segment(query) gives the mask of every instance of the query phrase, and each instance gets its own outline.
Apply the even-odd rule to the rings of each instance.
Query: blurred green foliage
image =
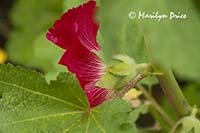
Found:
[[[145,48],[144,38],[137,24],[130,19],[129,20],[128,14],[133,8],[132,9],[133,5],[132,6],[133,1],[128,0],[124,1],[120,0],[100,0],[99,3],[100,8],[99,9],[99,14],[98,19],[100,23],[100,34],[102,39],[101,43],[102,47],[102,54],[105,60],[109,61],[114,55],[119,54],[124,54],[124,53],[133,58],[138,63],[148,62],[147,52]]]
[[[151,61],[158,62],[170,67],[180,76],[186,79],[189,78],[195,80],[199,80],[199,75],[200,69],[199,62],[200,52],[198,52],[200,39],[199,37],[200,27],[199,13],[194,4],[195,3],[188,0],[181,1],[179,0],[169,2],[156,0],[147,2],[146,1],[132,0],[123,1],[117,0],[98,0],[99,12],[98,19],[100,23],[100,30],[98,36],[98,40],[102,47],[101,55],[108,63],[114,54],[126,54],[135,59],[137,63],[147,62]],[[39,44],[35,43],[35,40],[37,40],[46,32],[49,27],[52,27],[54,21],[60,17],[63,11],[73,7],[77,6],[86,1],[87,0],[76,0],[72,1],[68,0],[60,1],[62,0],[54,1],[46,0],[42,2],[38,0],[32,0],[28,1],[24,0],[18,0],[11,12],[11,17],[14,29],[10,36],[7,46],[9,58],[13,62],[27,66],[34,66],[45,71],[49,71],[52,63],[56,63],[59,57],[52,62],[37,58],[34,53],[38,54],[41,49],[33,45],[46,45],[51,44],[46,41],[45,36],[43,41]],[[144,11],[150,13],[154,11],[157,11],[168,14],[170,11],[187,13],[188,19],[184,20],[165,20],[161,21],[153,20],[134,20],[129,18],[127,14],[131,11]],[[57,47],[48,50],[53,52],[54,50],[59,51]],[[59,53],[62,53],[61,49]]]
[[[43,68],[43,72],[46,73],[46,77],[48,81],[49,81],[56,78],[56,77],[59,73],[60,72],[64,72],[66,71],[66,67],[62,66],[63,65],[58,65],[59,60],[64,52],[65,51],[53,44],[45,38],[45,34],[47,33],[42,33],[34,40],[33,45],[34,53],[33,55],[38,63],[36,63],[40,69]]]
[[[39,61],[37,57],[36,59],[34,52],[38,49],[34,49],[35,45],[44,45],[48,43],[49,44],[47,41],[45,43],[45,36],[43,36],[44,40],[43,43],[39,44],[34,44],[38,37],[40,37],[42,33],[46,32],[48,28],[52,26],[55,19],[58,19],[60,15],[62,12],[62,0],[58,0],[54,1],[50,0],[45,0],[41,2],[40,0],[18,0],[15,4],[10,14],[12,23],[14,28],[14,29],[11,33],[9,38],[7,44],[6,44],[10,61],[26,66],[32,66],[37,67],[41,69],[45,69],[47,68],[40,64],[42,63],[43,65],[43,61]],[[54,56],[53,54],[52,57]]]
[[[17,0],[10,14],[11,20],[14,28],[9,37],[7,44],[6,43],[9,59],[12,63],[18,64],[29,67],[33,67],[38,69],[45,73],[46,73],[46,77],[49,82],[50,79],[54,79],[59,72],[66,71],[65,67],[57,64],[63,53],[63,50],[53,44],[46,39],[45,34],[50,27],[52,27],[55,20],[59,19],[63,12],[72,7],[77,6],[86,1],[84,0],[73,0],[75,1],[67,0],[59,0],[55,1],[49,0],[42,1],[36,0]]]
[[[191,105],[193,106],[198,105],[196,106],[200,107],[200,96],[199,98],[200,94],[200,83],[195,83],[187,85],[184,89],[183,92],[185,96],[188,100]]]
[[[200,59],[199,61],[200,53],[199,51],[200,47],[199,43],[200,41],[200,15],[196,8],[194,2],[187,0],[173,0],[165,1],[155,0],[151,1],[141,0],[128,0],[124,1],[116,0],[100,0],[100,13],[99,18],[101,26],[100,29],[104,40],[103,47],[103,51],[107,58],[117,53],[125,52],[126,53],[137,61],[147,61],[143,59],[150,59],[149,61],[153,62],[160,63],[171,68],[181,77],[186,79],[199,80],[200,78]],[[129,19],[128,14],[133,10],[136,14],[140,12],[138,11],[145,12],[151,14],[154,12],[159,11],[160,14],[169,14],[170,11],[177,12],[186,13],[188,18],[183,20],[172,20],[166,19],[161,21],[150,19]],[[150,58],[145,58],[147,54]],[[145,52],[148,51],[148,54]]]
[[[82,4],[83,3],[87,2],[87,0],[63,0],[64,7],[64,11],[65,11],[72,8],[72,7],[76,7]]]

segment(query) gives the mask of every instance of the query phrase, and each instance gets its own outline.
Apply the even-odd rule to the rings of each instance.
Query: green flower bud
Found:
[[[105,71],[105,75],[98,81],[96,85],[100,87],[105,88],[117,90],[121,89],[124,85],[125,85],[133,78],[137,75],[136,62],[131,58],[126,55],[118,55],[114,56],[112,61],[110,65],[109,65]]]

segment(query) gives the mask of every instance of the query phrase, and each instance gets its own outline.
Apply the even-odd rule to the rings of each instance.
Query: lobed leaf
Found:
[[[146,109],[141,109],[134,112],[126,101],[120,100],[113,100],[106,102],[100,106],[90,109],[87,101],[86,96],[78,84],[74,76],[68,73],[61,73],[55,81],[51,81],[50,84],[47,84],[44,77],[40,74],[36,72],[13,66],[9,64],[7,65],[0,65],[0,96],[1,94],[0,103],[0,132],[3,133],[25,133],[29,132],[33,133],[44,132],[54,132],[58,133],[62,132],[81,133],[85,132],[90,133],[96,133],[114,132],[119,133],[123,132],[127,133],[134,132],[138,132],[134,124],[135,121],[138,117],[138,113],[143,111]]]

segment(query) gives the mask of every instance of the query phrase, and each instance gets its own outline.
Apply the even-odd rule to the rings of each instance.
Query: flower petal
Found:
[[[111,95],[111,90],[102,88],[95,86],[94,87],[94,83],[90,84],[89,83],[86,87],[85,85],[85,90],[88,100],[90,104],[90,106],[91,108],[97,106],[101,104],[105,101],[107,101],[107,100],[112,98]]]
[[[56,21],[54,25],[54,28],[49,29],[48,33],[46,35],[47,39],[51,41],[59,46],[64,49],[66,49],[70,47],[75,43],[77,42],[81,42],[78,44],[82,45],[90,51],[93,50],[99,50],[100,47],[96,40],[96,37],[98,29],[98,24],[96,23],[94,18],[96,10],[96,2],[94,1],[89,1],[89,2],[80,6],[71,9],[62,16],[60,20]]]
[[[61,59],[59,63],[64,65],[68,67],[68,70],[75,74],[79,81],[82,87],[84,88],[85,85],[89,83],[98,81],[102,76],[104,74],[105,66],[105,65],[100,59],[97,55],[92,52],[88,51],[86,48],[82,47],[78,47],[74,46],[74,48],[68,49],[64,54]]]

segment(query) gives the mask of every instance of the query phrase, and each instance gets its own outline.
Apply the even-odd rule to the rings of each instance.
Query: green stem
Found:
[[[163,72],[163,75],[158,75],[156,76],[159,81],[162,88],[165,94],[169,100],[171,104],[179,116],[181,116],[190,114],[191,110],[191,108],[189,104],[185,98],[173,74],[170,69],[164,67],[159,65],[155,65],[156,69]]]
[[[151,103],[156,109],[159,113],[169,126],[173,127],[174,123],[173,121],[168,115],[160,106],[157,102],[158,101],[154,101],[156,100],[147,92],[143,86],[139,86],[139,88],[143,93],[144,95]]]
[[[160,114],[156,109],[154,106],[155,105],[150,105],[149,107],[149,111],[156,121],[157,122],[158,122],[161,128],[160,131],[162,129],[163,132],[165,132],[169,131],[172,127],[168,125],[161,115]]]

